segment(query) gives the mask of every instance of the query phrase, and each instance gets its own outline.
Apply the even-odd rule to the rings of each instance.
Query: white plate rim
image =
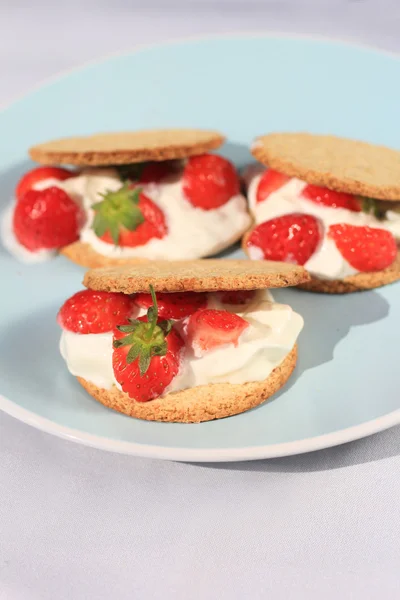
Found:
[[[167,447],[119,441],[83,432],[54,422],[21,407],[0,394],[0,410],[19,420],[40,430],[58,437],[94,448],[124,454],[140,457],[186,462],[228,462],[258,460],[296,455],[336,446],[374,434],[400,424],[400,409],[396,410],[378,418],[341,430],[302,440],[271,445],[237,448],[223,448],[201,449]]]
[[[49,434],[90,447],[113,452],[142,457],[166,460],[194,462],[228,462],[258,460],[296,455],[336,446],[374,434],[400,424],[400,409],[396,410],[377,418],[352,427],[314,437],[292,442],[261,446],[238,448],[195,449],[185,448],[174,448],[118,441],[87,433],[61,425],[21,407],[17,404],[0,394],[0,410],[24,423]],[[268,30],[256,31],[242,32],[227,32],[179,37],[157,43],[136,45],[132,49],[110,53],[64,70],[42,80],[35,85],[0,106],[1,114],[14,104],[32,93],[65,77],[72,73],[103,62],[114,57],[131,55],[147,49],[198,41],[205,41],[217,39],[279,38],[288,39],[305,39],[370,50],[394,58],[400,59],[400,54],[380,47],[350,39],[304,33],[280,32]]]

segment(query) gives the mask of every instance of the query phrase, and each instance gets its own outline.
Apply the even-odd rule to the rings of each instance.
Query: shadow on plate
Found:
[[[196,466],[215,469],[256,472],[271,472],[294,473],[322,471],[336,469],[374,462],[400,455],[400,425],[377,434],[338,446],[300,455],[274,459],[227,463],[187,463]]]

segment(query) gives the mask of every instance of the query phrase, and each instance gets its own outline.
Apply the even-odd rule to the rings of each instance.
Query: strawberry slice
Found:
[[[76,176],[77,174],[62,168],[47,166],[38,167],[27,172],[19,181],[16,187],[15,194],[18,202],[25,194],[25,193],[33,188],[35,184],[39,183],[47,179],[56,179],[60,181]]]
[[[343,208],[353,212],[360,212],[362,209],[361,203],[357,197],[353,195],[341,192],[330,190],[324,187],[308,184],[304,189],[302,193],[303,197],[317,204],[333,208]]]
[[[220,156],[211,154],[205,154],[197,156],[190,157],[187,162],[184,169],[182,182],[184,195],[193,206],[206,210],[212,210],[218,208],[226,203],[234,196],[240,193],[240,184],[239,177],[233,164],[228,160]]]
[[[13,229],[15,236],[20,243],[30,251],[36,251],[42,249],[57,249],[67,245],[77,240],[79,228],[83,215],[76,203],[60,188],[53,186],[40,191],[31,189],[27,191],[16,205],[13,216]]]
[[[136,307],[131,296],[121,293],[106,292],[89,290],[83,290],[76,293],[65,302],[59,311],[57,318],[59,325],[64,329],[73,332],[83,334],[97,334],[111,331],[118,325],[125,323],[127,319],[131,316]]]
[[[160,396],[178,373],[184,350],[184,342],[169,320],[158,321],[158,313],[157,302],[153,288],[149,288],[154,303],[149,309],[146,317],[141,317],[137,320],[129,319],[128,324],[117,326],[114,331],[113,352],[113,367],[115,378],[121,386],[123,391],[138,402],[145,402]]]
[[[256,293],[255,290],[230,290],[226,291],[216,292],[215,294],[221,303],[229,305],[244,305],[250,302],[254,298]]]
[[[344,224],[337,224],[329,226],[328,235],[335,243],[339,251],[351,266],[361,272],[374,272],[383,270],[390,266],[395,260],[397,255],[397,247],[395,239],[391,233],[382,229],[365,226],[356,226]]]
[[[207,294],[203,293],[189,292],[184,292],[180,293],[156,293],[159,317],[166,319],[173,319],[178,320],[186,317],[192,314],[201,308],[205,307],[207,303]],[[135,302],[139,307],[148,309],[152,305],[153,301],[150,294],[140,293],[135,296]]]
[[[256,247],[261,250],[264,259],[267,260],[287,262],[300,265],[304,265],[315,252],[321,240],[321,227],[319,221],[314,217],[310,215],[299,213],[293,213],[269,220],[255,227],[247,239],[246,244],[247,248]]]
[[[106,192],[103,196],[103,200],[93,205],[95,215],[92,227],[96,235],[106,243],[122,246],[133,247],[144,245],[153,238],[162,239],[168,232],[164,214],[159,207],[141,192],[141,188],[125,183],[117,192]]]
[[[267,169],[262,175],[259,182],[257,189],[256,196],[256,203],[262,202],[268,198],[271,194],[279,189],[284,185],[290,181],[290,177],[272,169]]]
[[[210,351],[223,345],[232,344],[237,347],[239,338],[245,329],[249,326],[248,322],[238,315],[224,310],[204,309],[200,309],[189,317],[187,324],[186,332],[188,345],[192,347],[196,356],[201,356]]]

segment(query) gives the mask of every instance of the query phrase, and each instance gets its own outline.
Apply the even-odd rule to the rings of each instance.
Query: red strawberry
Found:
[[[25,193],[31,189],[36,184],[47,179],[56,179],[61,181],[77,175],[72,172],[62,168],[47,166],[42,166],[34,169],[25,174],[19,181],[16,187],[15,195],[18,201],[23,197]]]
[[[201,308],[206,306],[207,302],[207,295],[204,293],[186,292],[180,293],[156,293],[159,317],[162,318],[179,320],[192,314]],[[142,308],[149,308],[152,304],[152,298],[150,294],[141,293],[136,295],[135,300],[136,304]]]
[[[221,303],[231,305],[245,305],[253,299],[255,295],[255,290],[231,290],[227,291],[216,292],[216,296],[217,296]]]
[[[391,233],[382,229],[365,226],[356,226],[344,224],[336,224],[330,226],[328,232],[328,236],[334,240],[339,251],[352,267],[361,272],[373,272],[383,270],[391,265],[395,260],[397,253],[397,247],[395,239]]]
[[[257,188],[256,199],[257,203],[261,202],[265,200],[274,192],[290,181],[290,177],[272,169],[267,169],[262,175]]]
[[[125,183],[118,191],[105,193],[102,201],[92,205],[95,212],[93,227],[95,234],[107,243],[123,246],[135,247],[145,245],[150,239],[157,238],[162,239],[168,232],[164,214],[158,206],[142,193],[140,188]]]
[[[178,168],[178,164],[177,161],[161,161],[159,162],[150,162],[145,164],[139,178],[139,183],[144,184],[155,183],[159,183],[163,179],[177,172]]]
[[[324,187],[309,184],[304,189],[302,193],[303,197],[317,204],[318,204],[334,208],[343,208],[353,212],[361,212],[361,204],[357,197],[350,194],[330,190]]]
[[[41,191],[29,190],[16,205],[13,217],[13,230],[18,241],[26,248],[31,251],[36,251],[40,249],[57,249],[78,240],[78,232],[82,214],[80,209],[72,199],[62,189],[55,187],[50,187]]]
[[[147,315],[136,320],[130,319],[128,324],[119,326],[114,330],[113,355],[113,368],[115,377],[125,393],[137,401],[144,402],[154,399],[161,395],[178,373],[180,366],[184,349],[184,343],[177,331],[172,328],[172,324],[170,320],[158,321],[158,315],[157,304],[153,288],[151,286],[151,293],[154,305],[149,308]]]
[[[76,293],[65,302],[58,313],[57,320],[63,329],[77,333],[84,334],[95,334],[112,331],[118,325],[124,324],[132,314],[136,307],[131,296],[121,293],[106,292],[89,290],[84,290]]]
[[[185,166],[183,174],[183,191],[186,197],[193,206],[206,210],[213,210],[223,205],[227,202],[234,196],[240,193],[240,184],[238,175],[235,168],[231,162],[221,156],[210,154],[205,154],[189,158]]]
[[[262,251],[264,260],[281,261],[300,265],[304,265],[314,253],[321,239],[321,229],[319,221],[314,217],[310,215],[298,213],[292,213],[269,220],[255,227],[249,236],[246,243],[247,247],[257,247]]]
[[[189,317],[186,331],[188,343],[195,351],[196,356],[202,356],[203,354],[220,346],[228,344],[238,345],[238,340],[243,331],[249,326],[249,323],[236,314],[223,310],[201,309]]]

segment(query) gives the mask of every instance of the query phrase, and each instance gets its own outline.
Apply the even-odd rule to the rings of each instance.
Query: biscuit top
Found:
[[[293,286],[303,282],[309,281],[310,277],[303,267],[286,263],[263,261],[231,260],[216,259],[197,260],[173,262],[167,261],[149,262],[90,270],[85,274],[83,282],[85,286],[91,289],[101,291],[123,292],[128,294],[138,292],[148,292],[150,283],[158,292],[207,291],[234,290],[249,290]]]
[[[64,138],[47,142],[29,148],[29,156],[38,163],[55,165],[66,164],[84,166],[95,166],[125,164],[148,161],[157,161],[179,159],[206,152],[217,148],[222,145],[225,139],[223,135],[215,131],[188,129],[160,129],[129,132],[111,133],[102,133],[88,136]]]
[[[400,200],[400,152],[389,148],[333,136],[302,133],[274,133],[256,138],[251,150],[254,157],[266,165],[289,176],[298,178],[312,184],[329,188],[337,191],[387,200]]]

